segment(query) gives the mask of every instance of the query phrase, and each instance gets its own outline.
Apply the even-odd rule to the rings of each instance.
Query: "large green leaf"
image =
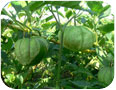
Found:
[[[1,15],[8,15],[7,11],[3,8],[1,12]]]
[[[77,81],[68,81],[71,83],[75,86],[78,87],[85,89],[94,89],[92,88],[96,89],[101,88],[101,86],[105,85],[104,84],[99,82],[95,80],[91,81],[79,80],[75,80]]]
[[[75,1],[77,2],[73,1],[43,1],[45,2],[41,1],[37,1],[33,2],[33,1],[29,3],[29,5],[30,11],[34,11],[40,8],[46,4],[50,4],[56,6],[61,6],[69,8],[80,9],[81,9],[80,4],[79,6],[80,2],[81,1]]]
[[[63,17],[65,16],[61,13],[63,12],[58,11],[58,14]],[[55,10],[52,11],[57,13],[57,11]]]
[[[48,22],[47,22],[43,24],[42,25],[43,29],[46,30],[54,26],[55,24],[56,26],[56,22],[54,21],[50,21]]]
[[[91,72],[86,68],[85,68],[79,67],[81,68],[77,68],[77,70],[73,72],[76,74],[77,73],[81,73],[91,76],[93,76]]]
[[[16,1],[12,1],[11,4],[13,6],[17,13],[21,11],[22,9],[21,3]]]
[[[30,11],[33,11],[31,12],[35,11],[45,5],[46,4],[42,1],[31,1],[28,6],[29,6]]]
[[[45,19],[46,21],[47,22],[52,19],[53,19],[53,15],[49,16]]]
[[[112,6],[108,5],[106,6],[103,8],[102,8],[100,13],[99,18],[103,18],[109,16],[111,12],[111,7]]]
[[[73,13],[72,10],[68,10],[67,12],[66,10],[66,18],[67,16],[68,20]]]
[[[105,34],[114,30],[114,23],[110,23],[103,25],[99,27],[98,26],[98,30],[99,30],[104,34]]]
[[[80,2],[81,1],[47,1],[44,3],[53,5],[57,6],[61,6],[69,8],[80,9],[81,9],[80,4],[79,6]]]
[[[29,11],[30,11],[29,7],[25,1],[12,1],[11,4],[15,9],[17,13],[17,15],[20,11],[24,10],[25,11],[28,18],[29,23],[31,20],[31,16],[30,18],[31,14]]]
[[[90,83],[90,82],[82,80],[83,81],[70,81],[72,84],[78,87],[86,88],[94,86]]]
[[[27,5],[24,9],[24,10],[26,13],[28,21],[31,22],[31,17],[32,13],[30,11],[29,7]]]
[[[98,14],[103,7],[102,4],[104,2],[100,1],[87,1],[87,4],[91,10],[94,14]]]

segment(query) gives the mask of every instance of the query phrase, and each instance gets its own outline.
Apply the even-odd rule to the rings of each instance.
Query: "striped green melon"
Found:
[[[17,58],[17,59],[19,62],[20,63],[23,65],[35,65],[39,63],[45,55],[47,52],[48,48],[48,44],[46,40],[42,38],[37,36],[34,36],[30,38],[25,38],[18,40],[15,44],[15,54]]]
[[[98,80],[103,83],[107,86],[107,85],[111,84],[112,81],[114,77],[114,71],[113,67],[104,67],[101,69],[100,70],[98,73]]]
[[[84,50],[92,47],[93,43],[95,42],[96,38],[95,34],[86,28],[87,27],[81,26],[67,26],[64,31],[63,39],[63,43],[64,47],[73,51]],[[59,33],[59,38],[60,40],[61,31]]]

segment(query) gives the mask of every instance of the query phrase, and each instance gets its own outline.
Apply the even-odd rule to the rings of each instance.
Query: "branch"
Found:
[[[6,15],[9,16],[11,19],[15,21],[16,24],[18,24],[21,28],[24,29],[23,27],[25,27],[28,28],[29,30],[32,30],[29,27],[18,21],[14,18],[5,10]],[[12,13],[11,14],[13,15]],[[21,26],[21,25],[23,25]],[[22,26],[24,26],[22,27]]]
[[[60,18],[58,12],[58,8],[56,8],[56,10],[58,18],[59,24],[60,22]]]
[[[50,12],[51,12],[55,19],[58,25],[60,26],[60,24],[57,19],[54,13],[53,12],[52,6],[51,5],[51,10],[48,5],[47,5]]]
[[[76,17],[78,17],[84,12],[82,12],[79,14],[80,11],[76,14],[65,23],[64,28],[65,28],[72,19]]]

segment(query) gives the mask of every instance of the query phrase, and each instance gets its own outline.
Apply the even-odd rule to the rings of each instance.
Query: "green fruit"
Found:
[[[64,47],[73,51],[84,50],[92,47],[92,46],[96,39],[96,35],[85,27],[83,26],[69,26],[65,28],[63,38],[63,43]],[[61,30],[59,33],[59,40],[61,35]]]
[[[98,79],[99,81],[104,83],[106,86],[110,84],[111,84],[112,81],[114,77],[114,68],[112,67],[104,67],[101,69],[100,70],[98,73]]]
[[[38,64],[45,55],[48,49],[48,44],[46,40],[42,38],[37,36],[34,36],[30,38],[25,38],[18,40],[15,44],[15,54],[17,58],[17,59],[19,62],[20,63],[23,65],[34,65]]]

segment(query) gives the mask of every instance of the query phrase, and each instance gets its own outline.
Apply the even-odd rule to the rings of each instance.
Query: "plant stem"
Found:
[[[69,22],[75,17],[77,16],[75,14],[72,18],[67,21],[63,27],[62,28],[60,24],[59,30],[61,30],[61,35],[60,39],[61,37],[60,44],[59,55],[58,66],[56,80],[56,89],[60,89],[60,85],[61,79],[60,80],[61,67],[62,56],[63,44],[63,37],[64,31]],[[58,22],[59,24],[61,23],[59,22]],[[57,12],[57,14],[58,14],[58,13]]]
[[[76,26],[76,18],[74,16],[74,26]]]
[[[14,18],[4,9],[4,13],[8,16],[13,20],[14,20],[17,25],[19,25],[23,30],[25,26],[27,28],[31,31],[31,28],[30,28],[17,20]]]
[[[56,79],[56,89],[60,89],[60,79],[61,67],[62,55],[63,43],[63,31],[61,27],[61,39],[60,44],[59,55],[58,66]]]
[[[60,18],[58,13],[58,9],[56,7],[56,10],[58,18],[59,24],[60,22]]]
[[[82,13],[79,14],[80,10],[78,13],[73,16],[65,23],[64,28],[65,30],[65,28],[72,19],[75,18],[75,20],[77,16],[78,18]]]
[[[51,10],[48,5],[47,5],[50,12],[51,12],[55,19],[58,25],[60,26],[60,24],[57,19],[54,13],[53,12],[52,6],[51,5]]]

